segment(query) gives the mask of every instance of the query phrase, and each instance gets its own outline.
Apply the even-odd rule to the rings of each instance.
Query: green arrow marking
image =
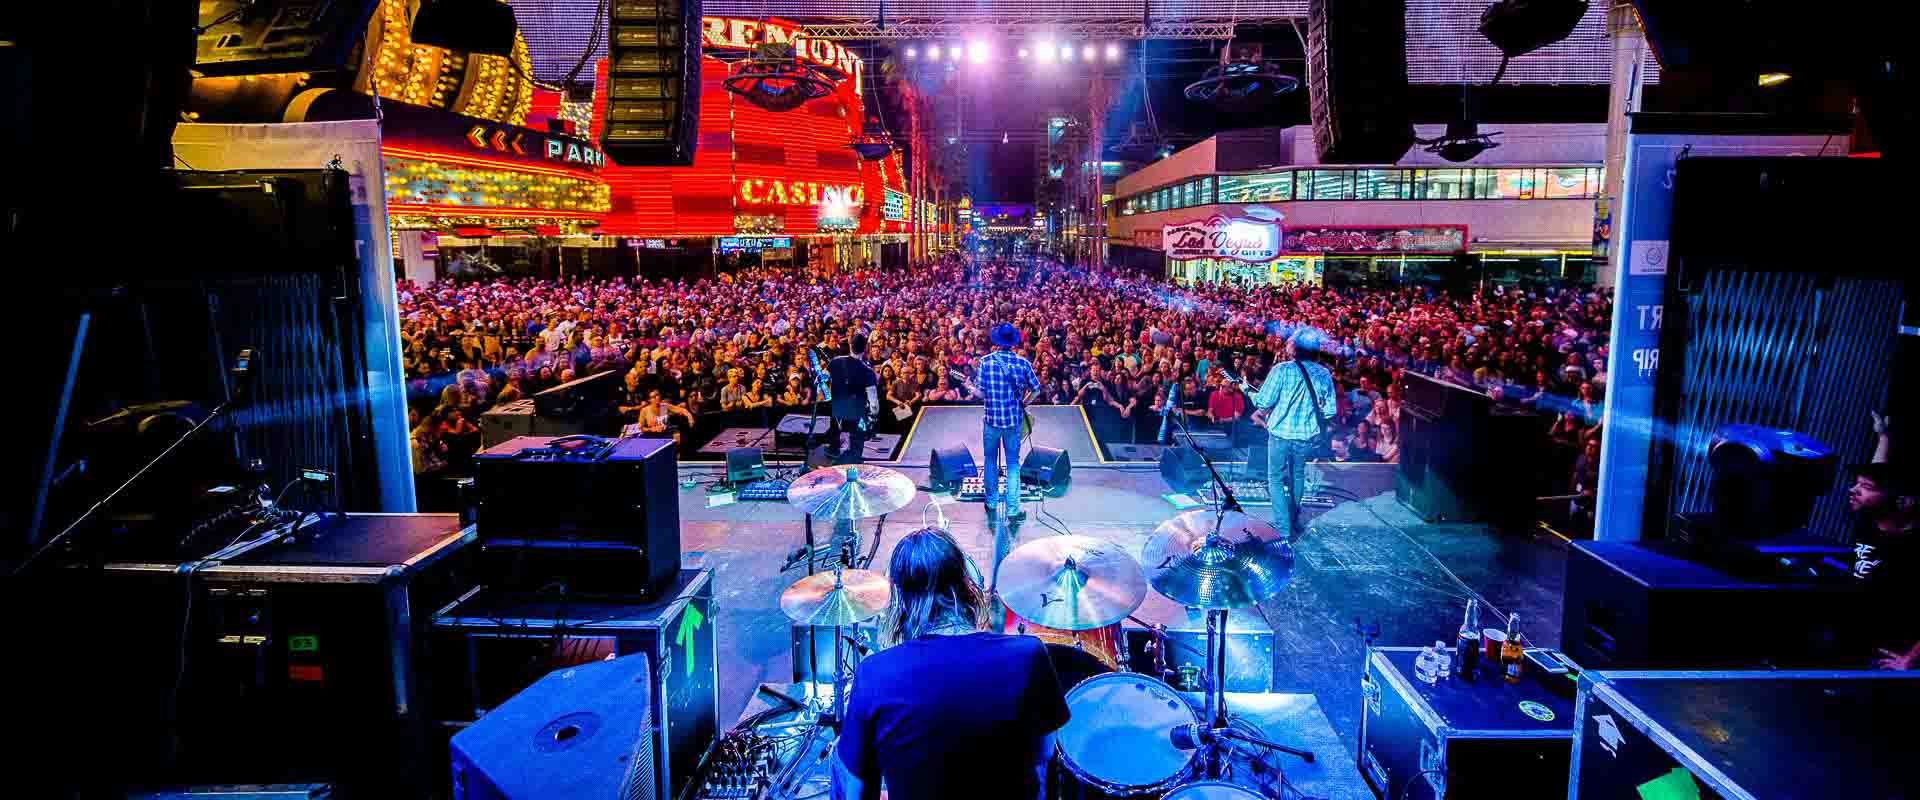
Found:
[[[704,622],[704,616],[696,606],[688,605],[679,623],[675,641],[686,653],[685,670],[688,677],[694,673],[696,657],[694,643],[694,636]]]

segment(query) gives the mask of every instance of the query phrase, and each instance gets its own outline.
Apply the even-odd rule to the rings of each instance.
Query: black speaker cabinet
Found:
[[[748,482],[763,479],[767,474],[762,450],[757,447],[736,447],[728,450],[726,455],[727,473],[726,480],[730,483]]]
[[[1398,501],[1426,521],[1470,521],[1476,518],[1453,466],[1453,457],[1461,443],[1451,421],[1424,414],[1404,406],[1400,418],[1401,453],[1395,474],[1395,494]]]
[[[1058,497],[1065,494],[1071,482],[1071,463],[1069,455],[1066,451],[1035,444],[1030,449],[1021,464],[1021,478],[1024,484],[1039,486],[1048,496]]]
[[[454,800],[556,800],[593,797],[615,800],[662,800],[654,776],[654,702],[651,660],[644,653],[556,669],[451,738],[452,787]]]
[[[961,444],[942,448],[936,447],[931,453],[929,467],[929,485],[937,491],[957,486],[962,478],[973,477],[979,474],[976,461],[969,447]]]
[[[623,166],[689,166],[693,161],[697,143],[697,127],[701,82],[702,42],[701,38],[702,0],[624,0],[610,4],[605,115],[601,144],[610,159]]]
[[[1307,62],[1310,113],[1316,146],[1322,163],[1394,164],[1414,144],[1414,131],[1407,111],[1406,0],[1310,0],[1308,7]]]
[[[1206,467],[1200,456],[1185,446],[1167,446],[1160,451],[1159,468],[1163,479],[1171,490],[1178,492],[1193,492],[1210,480]]]
[[[1854,668],[1863,666],[1867,648],[1854,646],[1855,632],[1849,622],[1860,615],[1860,598],[1851,583],[1771,583],[1745,579],[1681,557],[1681,548],[1673,543],[1575,542],[1569,552],[1564,594],[1561,650],[1585,669],[1678,669],[1753,668],[1763,666]]]
[[[605,703],[589,695],[590,708],[577,709],[558,704],[539,706],[513,727],[516,736],[555,720],[558,714],[539,719],[541,709],[596,712],[622,736],[642,730],[651,741],[646,746],[621,738],[591,746],[647,756],[627,777],[647,784],[622,795],[621,783],[596,783],[571,794],[508,794],[512,797],[610,797],[675,798],[691,777],[716,733],[718,704],[715,661],[717,638],[712,569],[681,569],[665,599],[647,602],[607,601],[479,590],[432,617],[432,717],[444,730],[477,720],[476,727],[506,711],[541,686],[548,671],[594,667],[609,655],[630,668],[620,680],[651,680],[651,694],[606,677],[606,682],[557,682],[542,691],[559,696],[562,686],[592,686],[611,695]],[[488,736],[468,740],[467,757],[489,775],[501,774],[489,758],[503,753],[530,764],[544,764],[557,775],[569,764],[605,777],[615,774],[603,761],[527,752],[525,740]],[[624,727],[644,705],[650,724],[640,730]],[[500,795],[471,793],[476,800]],[[471,744],[500,741],[497,747]],[[468,787],[483,787],[468,776]]]
[[[476,455],[477,528],[480,534],[486,582],[494,586],[532,589],[561,582],[570,592],[650,597],[670,584],[679,566],[681,548],[674,443],[667,439],[628,439],[616,441],[608,454],[589,448],[563,449],[540,437],[517,437]]]

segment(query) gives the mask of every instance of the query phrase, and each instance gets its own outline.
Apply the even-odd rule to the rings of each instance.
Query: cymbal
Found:
[[[1269,523],[1232,510],[1221,515],[1212,509],[1198,509],[1181,514],[1160,525],[1143,548],[1143,564],[1155,591],[1183,605],[1208,609],[1239,608],[1254,605],[1277,594],[1290,578],[1295,556],[1289,543]],[[1210,545],[1207,541],[1218,521],[1221,540]]]
[[[905,506],[915,495],[915,486],[911,479],[894,470],[861,464],[821,468],[808,473],[792,483],[787,494],[789,504],[816,518],[839,520],[854,520],[886,514]]]
[[[1065,535],[1033,540],[1011,551],[999,566],[998,591],[1005,605],[1025,620],[1040,626],[1062,630],[1087,630],[1117,623],[1140,606],[1147,592],[1147,579],[1138,562],[1117,544],[1087,536]]]
[[[785,615],[798,624],[821,626],[850,625],[872,619],[888,606],[891,600],[891,586],[886,577],[874,571],[852,569],[835,572],[824,572],[800,579],[782,592],[780,606]]]

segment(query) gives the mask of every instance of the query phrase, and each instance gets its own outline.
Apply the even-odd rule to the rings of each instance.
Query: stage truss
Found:
[[[1032,39],[1049,38],[1065,41],[1128,39],[1224,40],[1232,38],[1236,25],[1287,24],[1288,18],[1246,17],[1227,19],[1124,20],[1107,17],[1057,17],[1042,13],[1016,17],[889,18],[882,24],[879,18],[853,21],[816,22],[802,26],[809,37],[822,39],[891,41],[906,40],[951,39],[977,35],[984,30],[1004,39]]]

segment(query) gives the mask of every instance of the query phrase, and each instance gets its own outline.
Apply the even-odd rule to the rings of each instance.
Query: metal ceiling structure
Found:
[[[1078,40],[1154,39],[1221,40],[1250,28],[1305,22],[1308,0],[1057,0],[1041,5],[1028,0],[704,0],[706,15],[753,18],[776,17],[797,22],[818,38],[886,42],[910,40],[958,40],[968,38]],[[1406,44],[1411,84],[1485,83],[1492,79],[1502,55],[1477,32],[1479,17],[1491,0],[1407,0]],[[595,16],[603,0],[509,0],[531,51],[536,78],[556,81],[578,62],[601,21]],[[1612,52],[1605,23],[1608,3],[1595,2],[1568,39],[1513,60],[1502,81],[1507,84],[1605,85],[1611,81]],[[1649,54],[1646,74],[1657,83],[1658,71]],[[603,43],[589,57],[604,55]]]
[[[1269,22],[1284,24],[1287,20],[1213,20],[1125,21],[1100,18],[1053,18],[1048,15],[1033,15],[1017,18],[958,18],[888,19],[883,27],[877,19],[863,22],[806,24],[802,26],[809,36],[822,39],[887,41],[896,40],[957,39],[989,31],[999,38],[1025,40],[1052,38],[1066,40],[1162,39],[1223,40],[1232,38],[1236,25]]]

